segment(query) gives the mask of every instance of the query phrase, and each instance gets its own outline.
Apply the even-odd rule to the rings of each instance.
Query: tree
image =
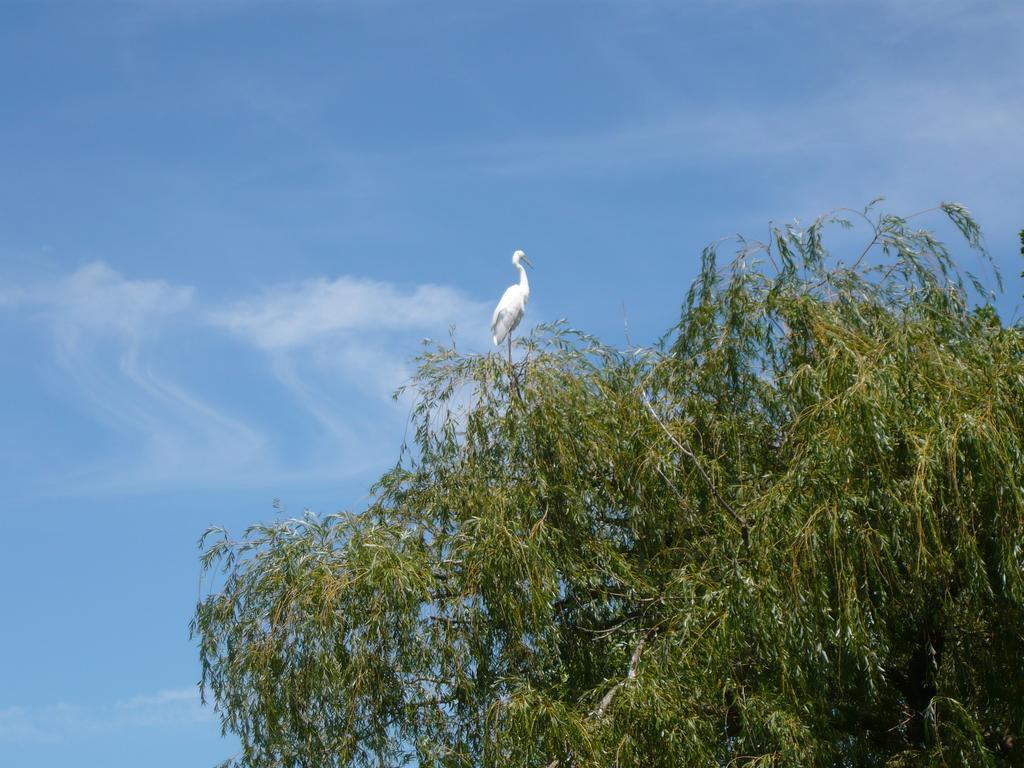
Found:
[[[1020,765],[1024,701],[1024,342],[1020,327],[1003,327],[977,280],[960,277],[947,250],[931,233],[869,208],[834,212],[809,225],[774,228],[768,244],[744,241],[728,265],[709,247],[675,327],[655,349],[615,349],[557,323],[521,341],[522,362],[439,347],[423,353],[415,380],[414,439],[374,488],[373,501],[363,512],[256,524],[237,541],[214,529],[201,540],[203,567],[223,579],[198,605],[192,629],[199,642],[204,693],[212,696],[225,729],[241,737],[237,766],[701,766]],[[850,227],[846,215],[868,223],[874,235],[846,264],[827,254],[822,238],[831,227]],[[983,252],[979,230],[960,205],[941,205],[969,246]]]

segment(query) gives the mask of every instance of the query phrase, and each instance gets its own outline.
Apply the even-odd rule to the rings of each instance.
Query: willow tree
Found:
[[[395,467],[381,477],[365,511],[255,525],[235,540],[219,529],[204,536],[202,563],[218,585],[199,602],[193,624],[202,662],[202,687],[243,749],[233,761],[240,766],[709,766],[1020,765],[1024,706],[1024,343],[1020,327],[1004,327],[972,277],[962,279],[945,247],[930,233],[872,208],[772,230],[769,243],[743,242],[726,265],[709,247],[676,326],[656,348],[614,349],[558,324],[521,341],[519,362],[439,348],[423,354],[415,381],[414,436]],[[822,235],[851,224],[844,215],[871,227],[866,242],[844,258],[827,253]],[[982,250],[979,231],[963,207],[940,205],[972,249]]]

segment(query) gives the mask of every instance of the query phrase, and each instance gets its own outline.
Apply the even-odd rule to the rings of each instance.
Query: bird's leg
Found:
[[[508,340],[508,356],[509,374],[510,390],[514,391],[518,397],[519,393],[518,382],[516,378],[515,371],[512,361],[512,344],[511,333],[509,333]]]

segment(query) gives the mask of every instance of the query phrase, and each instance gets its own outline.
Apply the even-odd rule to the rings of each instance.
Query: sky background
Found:
[[[907,214],[946,200],[960,200],[978,217],[1007,287],[996,303],[1006,319],[1019,312],[1021,263],[1015,233],[1024,226],[1024,7],[1018,0],[738,0],[563,2],[111,2],[0,2],[0,531],[0,761],[6,766],[211,766],[236,749],[197,698],[198,661],[187,627],[199,590],[196,538],[211,523],[239,532],[248,524],[313,509],[323,514],[362,506],[371,480],[396,459],[410,403],[390,401],[425,338],[444,339],[453,324],[460,347],[484,351],[492,305],[516,276],[509,257],[523,247],[535,265],[525,327],[562,317],[612,343],[650,343],[672,324],[705,243],[735,232],[762,238],[768,226],[885,196],[884,210]],[[957,244],[964,266],[992,280],[983,263]],[[919,220],[948,234],[938,216]]]

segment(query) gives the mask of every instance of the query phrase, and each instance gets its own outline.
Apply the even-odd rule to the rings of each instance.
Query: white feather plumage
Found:
[[[516,250],[511,261],[519,272],[520,278],[518,283],[508,287],[494,310],[491,326],[493,340],[495,345],[501,345],[520,322],[525,312],[525,306],[530,294],[530,288],[525,269],[520,262],[529,263],[523,250]]]

